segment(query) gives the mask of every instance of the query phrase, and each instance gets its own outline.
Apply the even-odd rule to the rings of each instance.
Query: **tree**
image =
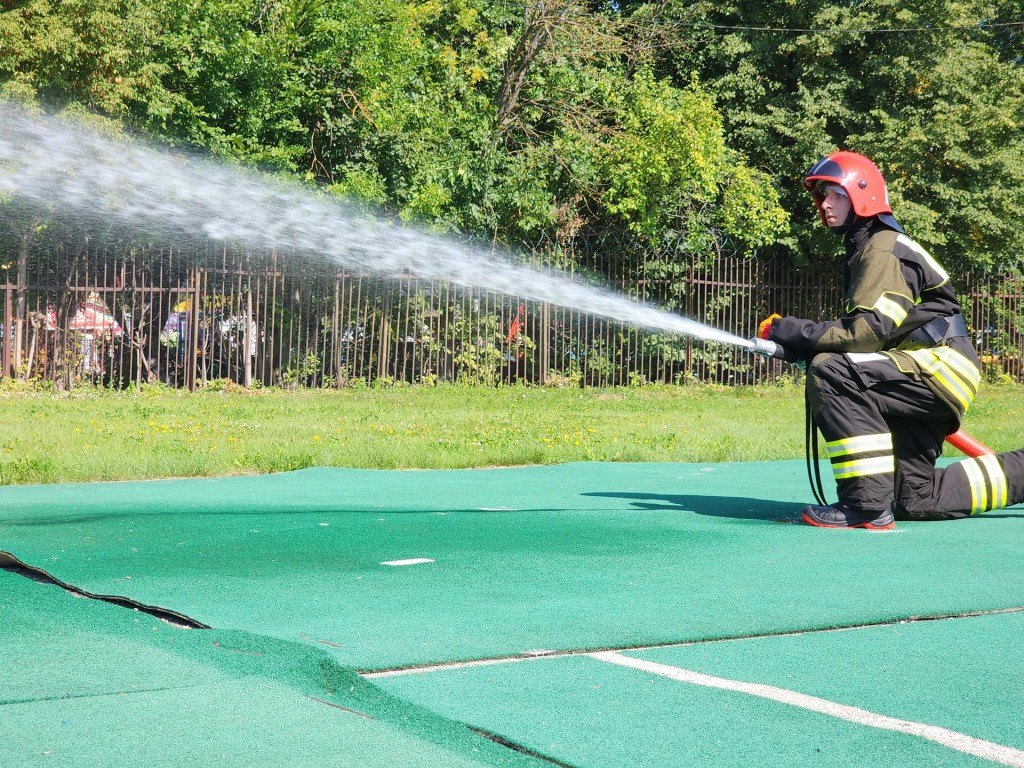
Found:
[[[664,251],[657,258],[670,261],[680,251],[707,253],[763,245],[776,239],[784,218],[771,180],[730,148],[711,95],[696,82],[672,83],[654,65],[675,46],[661,20],[670,3],[600,4],[571,0],[513,5],[482,0],[408,2],[401,0],[157,0],[143,6],[136,0],[30,1],[0,16],[11,41],[0,57],[0,82],[7,92],[56,107],[74,105],[109,115],[171,143],[200,146],[215,153],[292,174],[410,221],[490,240],[501,247],[526,248],[563,262],[601,242],[629,261],[639,252]],[[61,40],[59,49],[48,48],[50,38]]]
[[[822,233],[798,179],[817,158],[838,147],[863,152],[876,161],[889,181],[891,200],[897,215],[914,235],[950,268],[1018,264],[1024,249],[1024,226],[1012,212],[1024,204],[1024,69],[1020,66],[1019,27],[986,25],[993,20],[1020,22],[1010,7],[981,0],[932,0],[907,6],[895,0],[874,0],[862,3],[758,2],[740,0],[707,9],[703,25],[685,27],[690,38],[708,43],[674,51],[663,63],[679,81],[698,75],[717,96],[729,142],[776,176],[787,208],[796,212],[789,245],[802,259],[835,252],[836,240]],[[677,3],[676,15],[690,12],[689,4]]]
[[[178,98],[166,89],[161,80],[167,70],[147,56],[162,30],[159,15],[153,5],[135,0],[29,0],[22,3],[5,4],[0,16],[0,97],[51,109],[73,106],[93,110],[129,122],[140,112],[170,109]]]

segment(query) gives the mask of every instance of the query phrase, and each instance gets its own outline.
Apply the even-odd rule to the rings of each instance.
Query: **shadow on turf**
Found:
[[[804,504],[742,497],[662,494],[619,492],[594,492],[582,494],[586,496],[618,498],[631,500],[634,508],[645,510],[676,510],[711,516],[772,522],[794,523],[799,522]]]
[[[159,508],[150,510],[139,506],[123,512],[90,514],[84,513],[73,515],[53,514],[45,517],[41,516],[7,519],[0,518],[0,524],[12,527],[74,526],[86,523],[166,517],[200,517],[236,515],[241,516],[281,516],[304,515],[321,517],[339,514],[381,515],[386,514],[482,514],[498,515],[507,513],[568,512],[576,511],[566,507],[527,507],[459,508],[444,506],[405,508],[379,508],[367,509],[365,505],[348,509],[342,506],[311,509],[306,508],[276,507],[269,509],[254,509],[250,507],[226,507],[222,504],[219,509],[200,509],[190,508],[184,511],[180,508],[167,509]]]
[[[802,523],[801,516],[804,503],[783,502],[745,497],[732,497],[616,492],[594,492],[582,494],[586,496],[616,498],[632,500],[632,506],[642,510],[657,511],[676,510],[717,517],[785,523]],[[1022,517],[1024,509],[1014,515],[1015,507],[998,512],[989,512],[971,519],[994,519]]]

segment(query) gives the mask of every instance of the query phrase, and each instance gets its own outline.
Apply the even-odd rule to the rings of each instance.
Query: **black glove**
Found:
[[[805,354],[782,346],[776,342],[755,337],[750,340],[752,345],[750,351],[763,356],[782,360],[787,363],[794,364],[802,370],[806,370],[807,360]]]

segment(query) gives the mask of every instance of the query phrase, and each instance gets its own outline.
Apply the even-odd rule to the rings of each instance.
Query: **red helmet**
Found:
[[[850,151],[840,151],[822,158],[808,172],[803,182],[819,210],[824,224],[825,220],[821,207],[824,195],[819,186],[823,183],[839,185],[851,200],[853,212],[860,217],[876,216],[890,227],[903,232],[892,215],[884,178],[877,167],[865,156]]]

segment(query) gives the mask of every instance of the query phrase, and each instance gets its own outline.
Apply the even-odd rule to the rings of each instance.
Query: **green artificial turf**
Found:
[[[495,766],[499,768],[538,768],[544,764],[486,739],[459,725],[386,695],[316,648],[238,632],[181,629],[139,612],[72,595],[61,588],[0,570],[0,732],[0,764],[7,768],[106,766],[166,768],[205,765],[249,767],[257,765],[336,766],[359,768]]]
[[[922,621],[784,637],[772,637],[635,652],[629,655],[713,675],[786,688],[893,717],[936,725],[1024,751],[1024,721],[1019,717],[1024,701],[1020,670],[1024,669],[1024,611],[935,621]]]
[[[719,768],[748,768],[752,766],[785,766],[789,768],[831,768],[841,766],[898,766],[912,768],[989,766],[993,764],[910,735],[881,730],[742,693],[697,686],[579,656],[572,656],[381,678],[374,681],[396,695],[538,751],[566,765],[594,768],[708,766]],[[863,681],[888,691],[885,681],[876,675]],[[756,661],[778,670],[770,656],[756,655]],[[834,667],[843,668],[842,655],[832,659]]]
[[[585,464],[481,471],[403,472],[322,469],[253,478],[0,489],[0,549],[89,592],[122,596],[182,613],[214,628],[242,630],[327,648],[343,664],[360,669],[381,669],[452,660],[506,656],[542,649],[599,649],[776,633],[1018,606],[1024,589],[1024,574],[1016,565],[1024,540],[1020,509],[957,522],[900,524],[895,532],[834,531],[789,524],[799,513],[806,480],[801,461],[740,464]],[[390,566],[383,563],[410,559],[431,560],[417,565]]]

